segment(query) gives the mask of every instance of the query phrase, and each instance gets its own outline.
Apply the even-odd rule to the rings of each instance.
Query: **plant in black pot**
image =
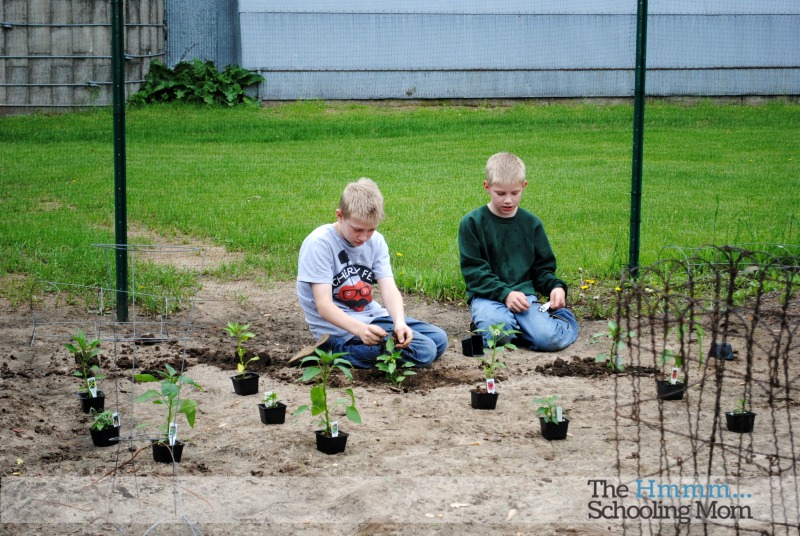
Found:
[[[492,410],[496,408],[497,400],[499,395],[496,391],[496,374],[498,370],[505,367],[505,363],[501,359],[502,351],[516,349],[515,345],[511,342],[512,336],[520,332],[512,329],[505,329],[505,324],[492,325],[488,330],[482,329],[476,331],[480,333],[484,332],[488,333],[487,350],[483,355],[475,356],[480,362],[484,373],[485,385],[479,385],[470,391],[471,399],[471,406],[476,409],[485,409]]]
[[[386,340],[385,345],[386,353],[377,357],[376,368],[384,372],[387,380],[393,385],[398,385],[404,381],[408,376],[416,375],[416,372],[409,370],[415,366],[413,362],[403,360],[401,356],[401,350],[396,347],[395,334],[393,333],[391,337]]]
[[[94,422],[90,428],[90,433],[93,444],[97,447],[105,447],[117,444],[119,440],[120,422],[118,413],[107,410],[99,412],[92,408],[91,413]]]
[[[89,341],[83,331],[79,330],[72,338],[72,342],[64,345],[73,355],[75,362],[79,367],[72,375],[82,380],[78,395],[81,401],[82,411],[89,414],[92,410],[103,411],[105,400],[105,394],[97,389],[97,381],[106,378],[100,373],[99,358],[101,340],[97,339]]]
[[[671,364],[673,365],[666,379],[662,378],[656,380],[658,398],[662,400],[682,400],[685,392],[685,385],[684,380],[680,376],[684,361],[680,353],[677,354],[667,347],[661,353],[659,360],[661,367]]]
[[[726,417],[726,423],[728,431],[739,433],[750,433],[753,431],[756,414],[751,411],[746,399],[740,399],[733,410],[725,413]]]
[[[352,423],[361,424],[360,414],[356,407],[355,395],[351,387],[340,390],[346,397],[330,402],[328,389],[331,374],[339,371],[352,381],[352,375],[350,369],[353,365],[341,357],[346,353],[331,353],[316,349],[316,355],[304,358],[300,365],[305,367],[303,375],[298,382],[314,381],[310,391],[311,404],[300,406],[292,415],[299,415],[306,411],[311,411],[312,416],[317,416],[322,429],[316,431],[316,441],[317,449],[326,454],[336,454],[345,451],[348,434],[338,429],[338,422],[332,420],[331,411],[336,405],[345,408],[345,415]]]
[[[250,324],[246,324],[242,325],[237,322],[228,322],[224,329],[229,335],[235,339],[237,344],[236,353],[238,360],[237,369],[238,375],[230,377],[233,383],[234,391],[239,395],[250,395],[258,392],[259,375],[254,372],[248,372],[247,367],[251,362],[259,360],[259,356],[255,355],[246,360],[247,348],[246,350],[245,343],[256,335],[249,331]]]
[[[196,402],[190,399],[180,397],[182,388],[193,388],[203,392],[204,389],[192,379],[177,371],[167,363],[164,371],[157,371],[158,377],[146,373],[134,375],[137,382],[146,383],[155,382],[160,384],[160,388],[147,390],[136,398],[136,402],[149,402],[163,407],[164,417],[163,423],[160,427],[161,434],[158,439],[153,440],[153,457],[155,461],[165,463],[179,462],[181,458],[184,444],[177,440],[177,416],[183,413],[190,427],[194,427],[196,412]]]
[[[259,409],[260,418],[262,423],[266,425],[275,424],[282,424],[285,422],[286,404],[278,401],[278,396],[276,392],[267,391],[264,395],[263,401],[257,405]]]
[[[566,417],[567,411],[556,404],[558,397],[554,395],[539,399],[534,399],[534,403],[538,405],[536,412],[540,422],[541,432],[544,438],[548,440],[562,440],[566,438],[570,421]]]

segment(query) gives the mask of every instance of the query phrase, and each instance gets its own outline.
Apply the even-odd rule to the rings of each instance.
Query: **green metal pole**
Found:
[[[634,102],[633,139],[631,205],[629,253],[628,271],[632,277],[638,276],[640,243],[643,145],[645,98],[646,46],[647,24],[647,0],[638,0],[637,16],[635,79]]]
[[[115,235],[117,318],[118,322],[126,322],[128,318],[128,274],[127,251],[127,212],[126,189],[125,116],[125,70],[124,37],[124,11],[123,0],[111,0],[112,38],[112,94],[114,125],[114,175],[115,197]]]

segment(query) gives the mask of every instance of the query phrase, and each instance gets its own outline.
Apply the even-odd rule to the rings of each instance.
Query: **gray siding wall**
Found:
[[[635,52],[636,0],[478,2],[465,0],[415,1],[239,0],[239,23],[241,35],[241,65],[266,76],[259,93],[263,99],[350,99],[584,97],[632,96]],[[785,1],[651,1],[648,21],[647,86],[648,95],[800,95],[800,3]]]

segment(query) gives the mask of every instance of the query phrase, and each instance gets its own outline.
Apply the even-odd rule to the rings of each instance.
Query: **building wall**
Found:
[[[6,113],[109,105],[112,99],[111,42],[111,6],[109,0],[1,0],[0,19],[3,23],[0,29],[0,113]],[[128,94],[136,91],[148,70],[153,58],[164,58],[164,17],[163,0],[136,0],[124,2],[125,10],[126,89]]]
[[[242,66],[266,76],[259,93],[263,99],[389,99],[578,97],[625,97],[633,94],[637,2],[633,0],[529,1],[482,2],[466,0],[417,1],[275,0],[239,0]],[[754,2],[733,0],[651,1],[648,20],[647,73],[646,91],[650,95],[782,95],[800,92],[800,3],[772,0]]]

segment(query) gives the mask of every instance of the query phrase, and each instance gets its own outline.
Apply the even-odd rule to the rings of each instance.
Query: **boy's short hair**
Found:
[[[369,178],[363,177],[357,181],[349,183],[345,188],[342,194],[338,207],[342,214],[343,218],[352,218],[369,225],[377,226],[385,217],[383,197],[376,183]]]
[[[489,186],[496,184],[507,186],[512,186],[526,182],[526,170],[524,162],[514,154],[506,152],[501,152],[493,155],[488,159],[486,166],[486,181]]]

